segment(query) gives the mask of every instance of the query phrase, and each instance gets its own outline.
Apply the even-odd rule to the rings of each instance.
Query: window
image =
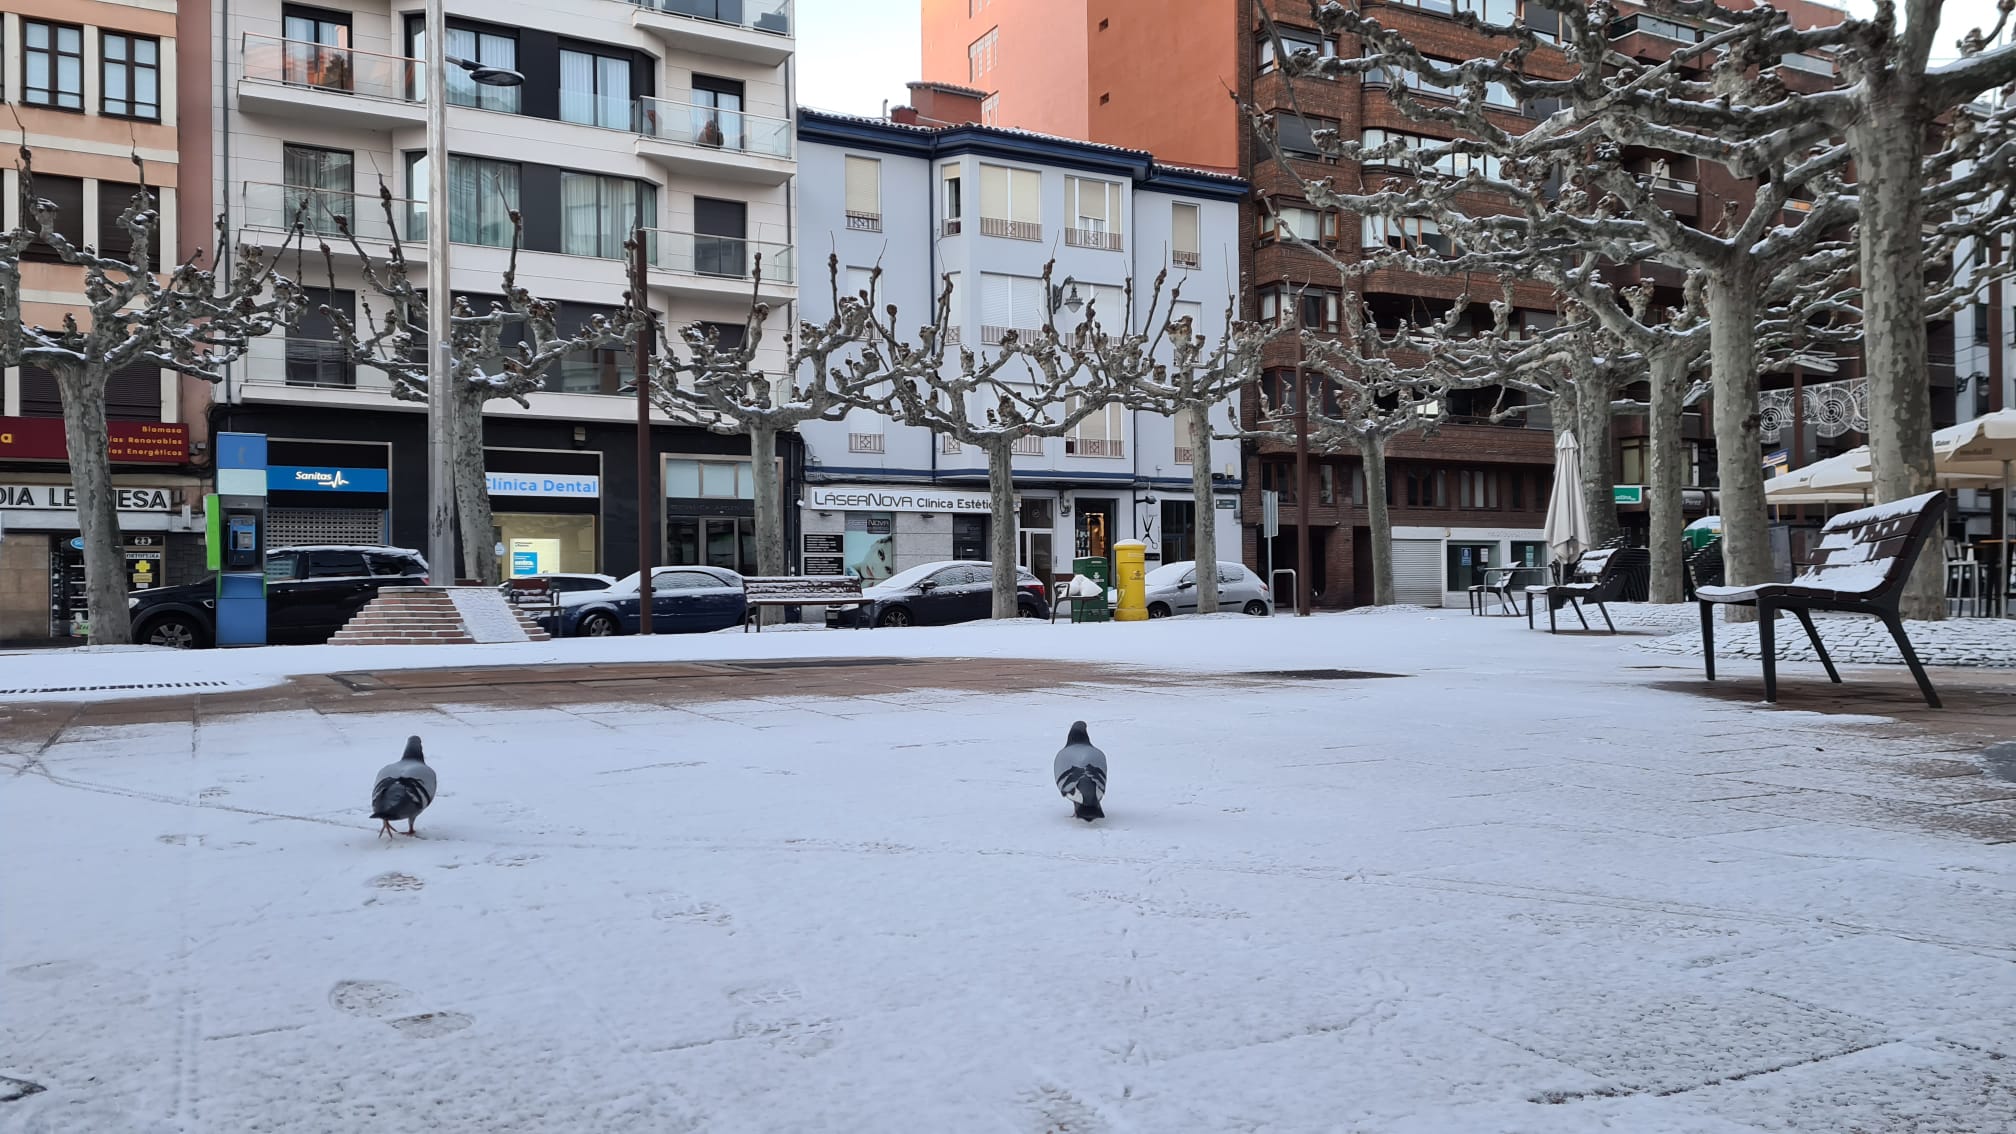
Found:
[[[1000,125],[999,104],[999,94],[991,94],[982,100],[982,126],[995,127]]]
[[[1560,18],[1559,12],[1536,0],[1520,0],[1520,20],[1537,38],[1548,43],[1557,43],[1559,38]]]
[[[299,322],[288,330],[285,348],[285,382],[291,386],[350,388],[355,386],[355,367],[337,338],[332,311],[354,322],[356,314],[355,291],[303,287],[304,308]]]
[[[1300,206],[1277,206],[1275,216],[1263,211],[1259,214],[1260,238],[1263,242],[1292,236],[1310,244],[1335,244],[1338,239],[1337,213]]]
[[[879,160],[848,155],[845,159],[844,181],[846,225],[849,230],[876,232],[882,231],[882,219],[880,207],[880,184],[881,164]]]
[[[160,119],[159,78],[159,41],[153,38],[106,32],[101,37],[101,112],[105,115],[155,121]]]
[[[74,246],[82,246],[84,237],[83,179],[37,173],[32,182],[34,196],[47,200],[56,206],[51,228]],[[24,260],[60,261],[61,257],[56,249],[38,235],[22,253]],[[19,218],[30,227],[36,224],[34,217]]]
[[[1472,586],[1486,582],[1485,571],[1496,565],[1494,561],[1498,547],[1497,543],[1461,543],[1451,542],[1446,545],[1447,589],[1451,591],[1466,591]]]
[[[457,25],[451,22],[446,31],[448,55],[501,69],[514,70],[518,69],[518,43],[514,34]],[[477,83],[469,72],[459,67],[447,67],[445,71],[448,104],[511,113],[520,113],[522,88],[490,86]],[[427,59],[423,19],[410,16],[407,26],[408,55],[417,59]],[[424,98],[424,76],[417,66],[408,83],[415,99]]]
[[[1989,306],[1985,303],[1976,303],[1972,309],[1972,341],[1977,344],[1987,344],[1990,338],[1989,331]],[[1985,249],[1986,243],[1977,242],[1981,248]]]
[[[750,269],[750,252],[747,239],[747,206],[745,202],[695,196],[694,201],[694,252],[695,270],[702,274],[746,278]]]
[[[1042,238],[1040,203],[1041,178],[1038,171],[982,164],[981,169],[981,226],[983,234],[1039,242]]]
[[[1278,504],[1291,505],[1298,502],[1295,466],[1286,462],[1266,462],[1261,465],[1263,491],[1278,492]]]
[[[305,553],[306,570],[303,576],[310,579],[323,578],[348,578],[367,577],[371,574],[361,551],[316,550]]]
[[[1066,207],[1069,224],[1066,231],[1066,243],[1073,246],[1119,251],[1123,249],[1123,216],[1122,187],[1116,183],[1077,177],[1066,177]]]
[[[953,235],[961,232],[963,213],[961,167],[954,162],[941,167],[941,203],[944,235]]]
[[[1171,257],[1174,264],[1180,267],[1198,267],[1201,263],[1200,207],[1193,204],[1177,203],[1172,205],[1172,226]]]
[[[1499,475],[1494,472],[1479,470],[1463,470],[1458,472],[1458,501],[1460,507],[1476,510],[1498,510],[1501,506],[1499,491]]]
[[[1372,128],[1361,133],[1361,162],[1368,168],[1409,168],[1408,155],[1416,155],[1422,172],[1433,172],[1452,177],[1462,177],[1473,171],[1488,179],[1499,179],[1503,170],[1496,156],[1455,152],[1440,153],[1432,161],[1417,156],[1424,150],[1440,150],[1453,144],[1447,140]]]
[[[1354,465],[1351,470],[1349,485],[1349,501],[1354,506],[1362,507],[1367,503],[1368,495],[1366,484],[1365,472],[1362,465]]]
[[[739,349],[745,340],[747,329],[746,324],[738,322],[701,321],[697,322],[704,332],[711,335],[721,349]]]
[[[98,210],[97,247],[100,254],[128,260],[136,250],[131,231],[121,222],[125,211],[133,205],[134,199],[142,190],[142,186],[103,180],[98,181]],[[147,227],[147,238],[152,244],[158,235],[158,220]],[[151,194],[149,204],[142,207],[152,207]]]
[[[625,255],[624,244],[635,228],[655,228],[657,213],[655,186],[625,178],[570,172],[561,172],[562,249],[565,254],[620,259]]]
[[[450,158],[449,182],[451,242],[508,248],[515,234],[509,213],[519,208],[519,168],[516,164],[455,155]],[[409,240],[425,240],[428,177],[426,156],[420,154],[409,156],[408,191],[414,202],[409,210]]]
[[[1123,458],[1125,454],[1123,407],[1110,402],[1093,410],[1077,423],[1065,439],[1065,452],[1072,456]],[[1082,403],[1075,396],[1071,401],[1069,412],[1077,412]]]
[[[352,58],[349,50],[351,33],[349,14],[289,6],[283,10],[283,35],[286,42],[283,63],[283,79],[286,83],[345,91],[353,90]]]
[[[973,18],[978,17],[988,6],[991,0],[969,0],[969,18]]]
[[[739,150],[746,147],[743,115],[744,84],[737,81],[696,74],[692,76],[693,138],[701,144]]]
[[[990,30],[972,43],[969,47],[969,81],[977,82],[996,65],[996,52],[998,40],[998,28]]]
[[[1017,331],[1024,339],[1037,334],[1046,325],[1044,286],[1041,278],[1013,276],[991,273],[981,273],[981,331],[983,344],[998,344],[1008,331]]]
[[[1330,160],[1320,145],[1317,135],[1326,131],[1333,141],[1339,124],[1335,119],[1296,115],[1289,111],[1276,111],[1274,121],[1278,143],[1283,153],[1291,157],[1322,160]]]
[[[299,216],[307,233],[340,233],[339,218],[346,221],[353,216],[354,156],[349,152],[288,143],[283,148],[283,177],[288,190],[286,196],[287,222],[291,224],[295,216]]]
[[[1449,255],[1453,248],[1453,243],[1440,229],[1436,222],[1425,218],[1411,217],[1399,218],[1364,216],[1363,221],[1363,246],[1368,252],[1382,246],[1395,250],[1419,254],[1427,252]]]
[[[83,111],[83,31],[81,27],[26,20],[22,23],[23,51],[23,101],[29,105]]]
[[[1336,57],[1335,41],[1321,36],[1316,32],[1277,26],[1282,43],[1291,58],[1304,52],[1326,59]],[[1266,74],[1276,69],[1275,43],[1272,37],[1263,33],[1258,40],[1258,74]]]
[[[1335,466],[1327,463],[1318,465],[1318,503],[1325,505],[1333,505],[1335,501]]]
[[[1443,508],[1448,506],[1446,473],[1441,470],[1408,470],[1403,474],[1404,498],[1407,506]]]
[[[560,116],[563,121],[623,130],[632,129],[632,63],[630,58],[598,54],[580,50],[562,49],[560,53]]]
[[[553,371],[549,372],[548,388],[560,392],[615,395],[625,392],[634,378],[634,348],[630,343],[578,350],[562,357]],[[560,301],[555,317],[556,328],[560,334],[572,334],[584,327],[598,314],[609,318],[618,314],[617,308],[566,301]]]
[[[665,493],[667,497],[683,499],[754,499],[754,479],[750,461],[667,459],[665,463]]]
[[[1618,483],[1626,485],[1641,485],[1649,483],[1646,471],[1649,467],[1648,444],[1646,438],[1627,438],[1619,441]]]
[[[1341,299],[1339,292],[1330,289],[1294,288],[1284,284],[1276,284],[1258,289],[1259,319],[1265,323],[1294,318],[1293,297],[1299,294],[1301,319],[1306,328],[1335,332],[1340,327]]]

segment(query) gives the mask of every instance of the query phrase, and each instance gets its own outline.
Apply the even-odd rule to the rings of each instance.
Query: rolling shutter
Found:
[[[266,543],[270,547],[333,545],[380,545],[386,541],[385,512],[378,509],[313,508],[276,508],[268,509],[266,520]]]
[[[1444,592],[1442,570],[1443,544],[1438,540],[1420,540],[1396,539],[1392,542],[1392,563],[1394,586],[1394,598],[1397,603],[1434,607],[1442,607]]]

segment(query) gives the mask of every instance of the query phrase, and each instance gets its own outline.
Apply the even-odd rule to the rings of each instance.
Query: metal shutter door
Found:
[[[273,508],[268,510],[266,521],[266,543],[269,548],[323,545],[379,545],[385,542],[385,513],[379,509]]]
[[[1395,603],[1437,607],[1443,605],[1442,542],[1438,540],[1417,540],[1395,539],[1392,543],[1392,562],[1394,585]]]

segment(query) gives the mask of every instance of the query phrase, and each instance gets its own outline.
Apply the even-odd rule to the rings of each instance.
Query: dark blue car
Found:
[[[652,575],[653,633],[699,633],[723,629],[741,624],[747,609],[742,577],[733,571],[705,566],[675,566],[655,568]],[[541,625],[554,637],[577,636],[598,637],[637,633],[639,628],[639,575],[634,572],[605,589],[561,594],[559,614],[539,618]]]

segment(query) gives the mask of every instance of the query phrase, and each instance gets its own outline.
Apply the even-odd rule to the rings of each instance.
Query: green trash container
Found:
[[[1721,536],[1722,532],[1720,516],[1708,516],[1693,522],[1684,529],[1683,536],[1689,553],[1695,552]]]
[[[1113,582],[1110,561],[1100,557],[1080,557],[1072,560],[1072,569],[1075,576],[1080,576],[1097,581],[1102,589],[1097,598],[1075,598],[1071,600],[1072,605],[1071,618],[1073,622],[1102,622],[1111,620],[1111,612],[1107,594]]]

